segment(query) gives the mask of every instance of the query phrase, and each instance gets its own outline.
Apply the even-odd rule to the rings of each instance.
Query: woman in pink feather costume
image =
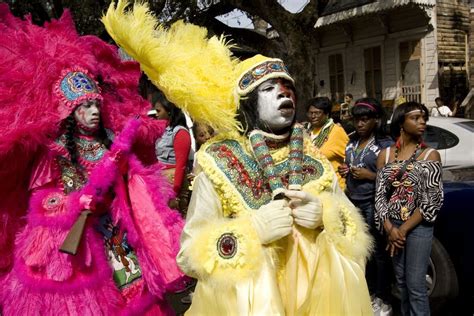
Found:
[[[137,157],[145,153],[164,129],[164,122],[131,118],[136,114],[144,115],[149,105],[136,93],[140,72],[136,63],[121,61],[115,48],[92,36],[78,36],[69,13],[65,13],[61,19],[40,27],[12,16],[6,4],[0,4],[0,152],[0,193],[0,246],[2,253],[0,260],[0,315],[164,315],[173,314],[165,299],[166,292],[175,290],[183,284],[183,276],[175,262],[182,222],[179,214],[167,207],[167,201],[173,194],[171,187],[160,174],[160,167],[156,164],[145,168]],[[76,255],[62,253],[59,249],[71,227],[83,210],[91,211]]]

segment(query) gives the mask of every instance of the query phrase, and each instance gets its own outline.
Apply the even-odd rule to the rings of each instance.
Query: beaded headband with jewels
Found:
[[[255,56],[245,60],[237,66],[241,73],[238,77],[237,92],[238,95],[243,96],[247,95],[259,85],[268,79],[277,78],[284,78],[294,83],[294,79],[290,75],[287,68],[281,59],[270,58],[260,55]]]
[[[61,114],[68,115],[81,103],[88,100],[104,100],[100,94],[100,89],[96,81],[92,79],[87,70],[77,67],[63,70],[59,79],[55,86],[55,92],[64,106],[60,108]]]

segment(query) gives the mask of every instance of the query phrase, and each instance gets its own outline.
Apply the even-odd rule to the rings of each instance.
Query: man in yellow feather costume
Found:
[[[103,20],[108,32],[127,53],[139,62],[154,84],[164,91],[168,98],[197,120],[210,125],[221,132],[207,143],[197,152],[200,172],[196,177],[177,262],[183,271],[198,280],[188,315],[368,315],[372,313],[364,272],[365,263],[370,247],[370,241],[362,218],[337,185],[337,177],[328,160],[313,146],[300,125],[294,123],[296,107],[294,81],[281,60],[258,55],[241,62],[232,57],[222,38],[208,38],[205,29],[180,22],[166,30],[158,26],[155,18],[149,13],[146,5],[135,4],[133,10],[126,11],[127,2],[119,1],[116,7],[112,4]]]

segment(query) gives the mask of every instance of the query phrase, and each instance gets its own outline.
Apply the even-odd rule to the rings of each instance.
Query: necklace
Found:
[[[269,147],[265,138],[266,133],[258,130],[254,130],[249,134],[249,138],[256,161],[262,170],[269,183],[272,193],[273,199],[284,193],[285,187],[280,177],[277,175],[274,162],[269,150]],[[288,189],[300,190],[303,182],[302,166],[303,158],[303,127],[299,124],[295,124],[292,129],[289,141],[289,147],[290,151],[289,156],[289,176]]]
[[[398,160],[398,157],[401,145],[400,143],[400,139],[398,139],[395,146],[394,163],[391,176],[392,180],[392,186],[399,191],[394,196],[399,199],[405,198],[406,204],[401,206],[400,215],[403,221],[405,221],[410,217],[410,212],[407,205],[412,200],[410,193],[414,192],[413,191],[413,182],[408,179],[408,175],[410,171],[414,169],[414,163],[418,155],[420,149],[423,145],[422,141],[416,144],[415,149],[410,158],[405,161],[406,168],[399,180],[396,179],[399,172],[403,165],[401,160]]]
[[[401,145],[400,142],[400,140],[398,139],[395,146],[394,160],[398,162],[399,162],[398,157]],[[420,142],[418,142],[416,146],[414,151],[408,160],[415,160],[416,155],[418,151],[422,146],[422,143]]]
[[[369,150],[375,143],[375,137],[371,136],[366,144],[362,150],[362,151],[358,150],[359,145],[360,143],[360,139],[357,141],[355,145],[351,148],[350,157],[350,163],[349,161],[350,166],[355,166],[354,163],[357,157],[361,157],[359,159],[359,164],[356,166],[361,167],[365,165],[363,161]]]

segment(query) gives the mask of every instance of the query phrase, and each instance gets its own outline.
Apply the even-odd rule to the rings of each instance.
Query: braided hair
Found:
[[[76,143],[74,139],[74,134],[76,129],[77,123],[74,116],[74,112],[73,111],[65,120],[65,131],[66,129],[65,135],[66,141],[65,146],[69,153],[71,162],[76,166],[80,165],[79,164],[78,159],[78,155]]]
[[[109,137],[103,123],[102,119],[100,117],[99,122],[99,126],[97,134],[97,138],[99,142],[103,144],[109,150],[112,144],[112,141]]]

